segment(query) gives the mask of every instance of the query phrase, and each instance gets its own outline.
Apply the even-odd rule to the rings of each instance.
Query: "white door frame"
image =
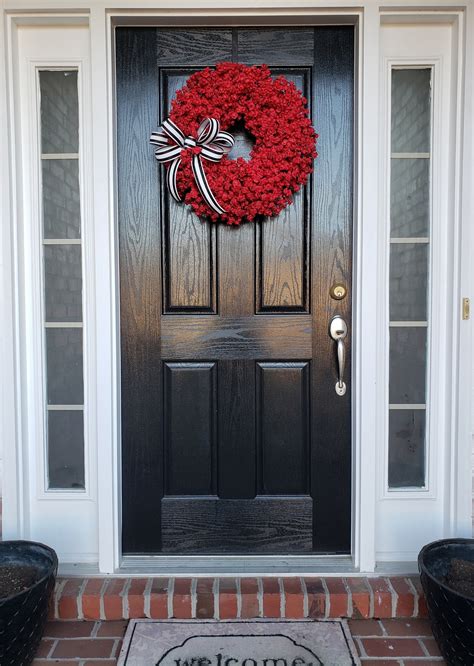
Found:
[[[220,10],[218,2],[188,3],[146,2],[131,12],[120,2],[79,2],[56,0],[57,11],[49,14],[32,12],[26,0],[6,0],[6,67],[1,67],[1,78],[6,71],[9,99],[1,101],[10,126],[2,128],[2,142],[9,147],[11,174],[2,179],[1,201],[3,219],[12,223],[2,225],[2,247],[3,291],[1,305],[3,322],[2,349],[3,374],[2,419],[5,436],[4,459],[4,536],[28,537],[31,531],[25,440],[25,412],[28,408],[23,382],[25,341],[19,318],[22,285],[21,248],[22,200],[21,181],[15,148],[18,129],[15,116],[15,53],[16,29],[23,24],[87,21],[90,29],[90,88],[94,103],[91,166],[92,205],[94,222],[89,241],[95,262],[94,302],[96,341],[95,385],[97,397],[96,450],[99,479],[97,488],[98,534],[98,566],[101,573],[117,571],[120,566],[120,431],[119,336],[114,148],[113,25],[119,22],[139,24],[152,20],[170,25],[266,23],[283,25],[334,20],[359,22],[359,63],[356,77],[358,102],[355,202],[354,258],[354,365],[353,566],[363,572],[373,571],[376,564],[376,519],[378,463],[385,405],[381,403],[380,368],[385,363],[383,322],[379,315],[385,296],[380,258],[380,200],[375,185],[383,172],[380,153],[380,108],[372,101],[380,99],[380,20],[402,22],[451,22],[457,29],[458,82],[455,154],[457,181],[453,195],[453,322],[451,332],[453,355],[447,362],[452,397],[445,402],[450,417],[453,446],[447,447],[445,483],[444,535],[467,534],[470,527],[470,455],[472,424],[472,346],[470,322],[460,322],[460,294],[470,296],[473,280],[470,257],[473,240],[468,218],[472,211],[472,181],[473,127],[467,120],[473,114],[472,89],[474,20],[471,0],[461,9],[453,2],[430,2],[425,11],[417,1],[393,2],[394,10],[369,0],[348,11],[346,2],[336,1],[324,4],[309,0],[291,4],[280,1],[262,2],[257,9],[247,2],[233,1]],[[464,69],[472,78],[463,80]]]

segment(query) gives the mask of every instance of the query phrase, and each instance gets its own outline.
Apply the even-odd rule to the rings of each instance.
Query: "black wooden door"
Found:
[[[341,315],[351,327],[354,30],[350,27],[285,28],[192,29],[122,28],[116,29],[118,198],[120,253],[121,365],[123,501],[123,553],[128,554],[282,554],[345,553],[350,551],[351,497],[350,335],[346,338],[348,390],[342,398],[334,391],[337,375],[335,345],[327,332],[333,315]],[[274,72],[289,77],[309,97],[314,125],[320,136],[314,178],[279,217],[235,228],[200,221],[187,207],[170,200],[147,138],[166,115],[171,99],[190,73],[217,62],[233,60],[247,64],[267,63]],[[331,298],[330,288],[339,281],[348,287],[348,296],[340,302]],[[245,150],[246,135],[242,132],[237,150]]]

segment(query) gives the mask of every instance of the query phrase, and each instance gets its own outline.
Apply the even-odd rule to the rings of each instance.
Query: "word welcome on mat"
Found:
[[[270,622],[262,620],[249,621],[177,621],[132,620],[128,627],[119,661],[119,666],[354,666],[360,663],[346,623],[342,620],[326,621],[278,621]]]

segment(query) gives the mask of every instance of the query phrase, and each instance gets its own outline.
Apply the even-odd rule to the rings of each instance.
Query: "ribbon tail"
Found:
[[[226,212],[219,204],[215,198],[209,185],[205,173],[200,156],[198,155],[194,155],[192,161],[192,168],[195,180],[201,195],[208,205],[212,209],[219,214],[222,214]]]
[[[181,198],[178,191],[177,184],[177,175],[181,162],[181,158],[178,157],[177,159],[173,160],[171,164],[167,170],[166,179],[167,177],[167,185],[170,192],[172,196],[177,202],[181,202]]]

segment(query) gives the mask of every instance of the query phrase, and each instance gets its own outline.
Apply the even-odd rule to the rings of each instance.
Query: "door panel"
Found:
[[[350,295],[342,302],[333,301],[328,293],[333,282],[351,283],[353,83],[353,28],[193,29],[118,28],[116,32],[117,70],[117,133],[121,306],[122,375],[123,553],[186,554],[213,553],[300,554],[350,551],[350,388],[342,398],[335,393],[336,364],[334,343],[328,335],[329,320],[338,313],[350,324]],[[168,113],[171,100],[192,72],[222,60],[271,65],[273,75],[282,74],[295,82],[308,98],[315,126],[320,135],[314,177],[278,217],[234,228],[199,220],[187,207],[171,201],[147,138]],[[242,126],[234,127],[238,142],[231,156],[247,152],[252,142]]]
[[[307,248],[307,242],[310,222],[309,208],[303,193],[299,192],[295,195],[291,210],[287,207],[278,217],[280,224],[269,225],[259,221],[257,229],[257,292],[256,296],[257,312],[308,312],[308,274],[309,266]]]
[[[216,428],[215,417],[216,363],[165,363],[164,378],[165,408],[164,422],[165,426],[164,436],[165,448],[165,495],[191,494],[196,495],[214,495],[217,489],[215,465],[216,457]]]
[[[257,431],[260,439],[258,448],[261,458],[260,463],[259,494],[305,494],[309,493],[308,438],[309,396],[309,362],[291,363],[267,363],[257,363]]]
[[[291,553],[295,555],[312,553],[312,500],[310,496],[285,498],[265,496],[246,500],[231,500],[219,498],[165,497],[161,502],[162,518],[162,552],[166,554],[227,554],[231,553],[240,554],[256,553],[260,554]]]

